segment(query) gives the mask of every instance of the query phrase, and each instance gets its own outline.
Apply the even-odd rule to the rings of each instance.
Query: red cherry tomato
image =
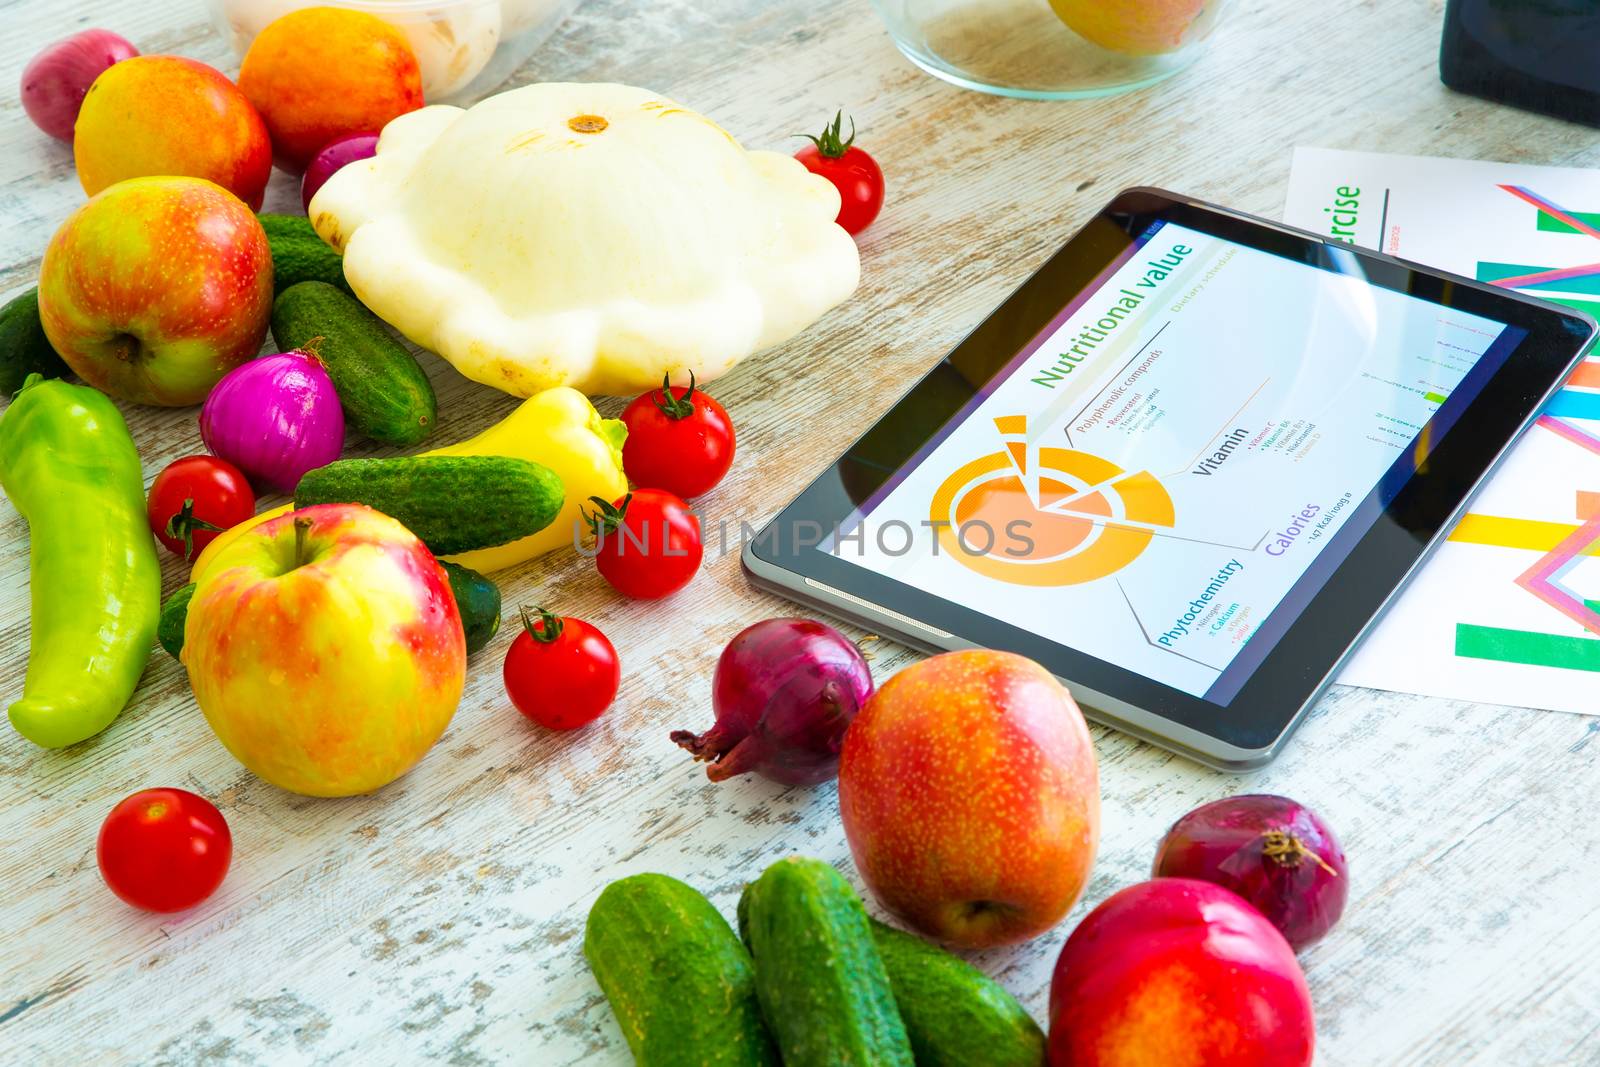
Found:
[[[688,390],[674,394],[668,378],[664,378],[662,388],[638,396],[621,414],[628,433],[623,447],[623,465],[628,478],[638,486],[665,490],[687,500],[702,495],[718,484],[730,468],[735,450],[735,432],[724,408],[714,399],[696,390],[693,372]]]
[[[598,497],[590,498],[599,508],[587,517],[597,540],[595,561],[601,574],[616,590],[633,599],[656,599],[678,591],[690,581],[700,566],[703,554],[699,521],[680,498],[669,492],[648,488],[635,491],[612,505]]]
[[[504,666],[505,687],[514,705],[525,717],[547,728],[564,730],[578,728],[596,719],[614,700],[620,681],[620,663],[613,645],[601,631],[584,621],[568,617],[558,617],[539,607],[536,615],[525,607],[522,611],[524,630],[510,645]]]
[[[813,143],[795,155],[808,170],[829,180],[840,191],[842,202],[836,223],[854,236],[867,228],[878,215],[884,199],[885,187],[883,174],[876,161],[864,150],[854,146],[855,128],[852,118],[850,137],[841,138],[842,111],[820,136],[806,135]]]
[[[255,498],[247,479],[237,467],[214,456],[198,455],[175,460],[155,478],[148,497],[147,512],[150,525],[158,540],[173,553],[192,561],[219,533],[252,517],[255,511]]]
[[[231,860],[231,834],[221,812],[205,798],[180,788],[160,788],[138,791],[117,804],[103,822],[98,838],[97,857],[102,877],[115,894],[130,905],[155,912],[171,912],[186,909],[208,898],[222,882]]]

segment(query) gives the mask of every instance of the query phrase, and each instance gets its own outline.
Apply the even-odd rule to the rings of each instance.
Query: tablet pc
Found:
[[[1039,661],[1065,682],[1089,716],[1223,769],[1246,769],[1272,758],[1362,634],[1450,527],[1475,490],[1596,338],[1595,320],[1562,307],[1159,190],[1123,191],[742,549],[744,566],[755,583],[930,651],[979,646],[1017,651]]]

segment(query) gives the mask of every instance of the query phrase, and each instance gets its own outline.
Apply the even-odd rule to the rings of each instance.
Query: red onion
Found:
[[[303,474],[338,459],[344,441],[344,418],[334,385],[320,362],[307,352],[295,351],[260,357],[239,366],[222,378],[209,395],[199,416],[202,441],[213,454],[236,465],[254,481],[291,494]]]
[[[1287,797],[1261,794],[1230,797],[1203,805],[1179,819],[1164,837],[1155,860],[1153,874],[1158,877],[1188,877],[1220,884],[1245,898],[1279,929],[1297,951],[1321,939],[1342,916],[1348,893],[1348,870],[1345,855],[1332,830],[1313,812]]]
[[[359,133],[340,138],[323,147],[308,165],[302,180],[302,198],[304,207],[309,214],[309,204],[316,193],[333,174],[350,163],[375,156],[378,135],[369,133]]]
[[[36,55],[24,69],[21,82],[21,100],[25,111],[38,128],[50,136],[68,142],[73,141],[75,121],[86,93],[99,75],[117,62],[141,54],[130,42],[108,30],[88,29],[54,43]]]
[[[752,771],[783,784],[815,784],[836,777],[844,733],[873,690],[870,670],[859,649],[831,626],[804,619],[782,618],[760,622],[739,633],[722,652],[713,680],[714,727],[698,737],[689,731],[673,731],[670,739],[708,765],[707,776],[715,782]]]

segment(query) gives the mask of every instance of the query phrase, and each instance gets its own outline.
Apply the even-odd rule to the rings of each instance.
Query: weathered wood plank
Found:
[[[210,735],[174,662],[158,654],[133,705],[105,735],[65,753],[46,753],[0,730],[0,774],[12,800],[0,814],[5,950],[0,971],[0,1059],[22,1063],[627,1062],[618,1033],[578,952],[585,910],[605,881],[636,870],[666,870],[701,886],[728,914],[743,883],[771,859],[797,852],[826,857],[853,877],[831,787],[786,791],[756,780],[713,787],[667,740],[668,729],[709,721],[709,671],[723,642],[746,623],[792,609],[747,588],[732,557],[710,560],[692,588],[663,605],[620,602],[581,560],[543,559],[504,576],[507,605],[537,599],[600,623],[621,650],[627,675],[618,705],[595,728],[565,737],[531,730],[506,704],[497,671],[509,631],[475,659],[467,696],[445,738],[416,771],[376,796],[334,802],[291,797],[250,777]],[[840,105],[852,110],[890,179],[889,207],[863,239],[864,281],[859,297],[783,349],[750,361],[713,387],[740,426],[740,461],[705,507],[711,520],[765,519],[1117,188],[1159,183],[1270,215],[1279,209],[1292,144],[1310,143],[1554,163],[1600,165],[1594,132],[1450,95],[1438,85],[1433,68],[1440,2],[1239,3],[1213,52],[1180,79],[1133,97],[1065,106],[1011,102],[960,92],[924,76],[900,58],[863,0],[811,3],[589,0],[516,79],[614,79],[652,86],[714,116],[749,145],[781,146]],[[1356,884],[1345,926],[1307,955],[1326,1065],[1535,1065],[1600,1062],[1596,835],[1588,802],[1599,779],[1600,727],[1591,719],[1341,689],[1324,700],[1280,763],[1247,779],[1224,777],[1101,729],[1105,845],[1083,911],[1144,873],[1165,825],[1196,803],[1245,789],[1289,793],[1326,812],[1346,838]],[[177,783],[217,799],[235,834],[236,864],[217,897],[177,919],[134,914],[103,890],[93,861],[94,832],[110,805],[134,788]],[[31,285],[45,241],[81,197],[68,150],[36,134],[9,93],[0,104],[0,292]],[[17,73],[37,44],[90,24],[112,26],[142,45],[233,66],[200,6],[12,0],[0,68]],[[10,505],[0,506],[0,691],[19,688],[27,650],[26,529]],[[1070,923],[1031,944],[975,957],[1043,1018],[1049,969]],[[429,359],[450,438],[473,433],[513,405]],[[150,477],[172,458],[198,449],[194,411],[128,411]],[[267,206],[290,211],[296,190],[279,176]],[[874,665],[883,677],[910,656],[887,647]]]

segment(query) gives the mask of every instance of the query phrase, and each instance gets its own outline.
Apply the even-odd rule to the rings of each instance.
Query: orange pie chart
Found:
[[[1158,529],[1174,525],[1173,501],[1158,480],[1147,471],[1128,472],[1110,461],[1090,453],[1055,447],[1039,448],[1037,500],[1030,494],[1018,446],[971,461],[953,472],[934,493],[929,510],[943,549],[974,572],[1016,585],[1061,586],[1086,583],[1111,575],[1131,563],[1148,547]]]

